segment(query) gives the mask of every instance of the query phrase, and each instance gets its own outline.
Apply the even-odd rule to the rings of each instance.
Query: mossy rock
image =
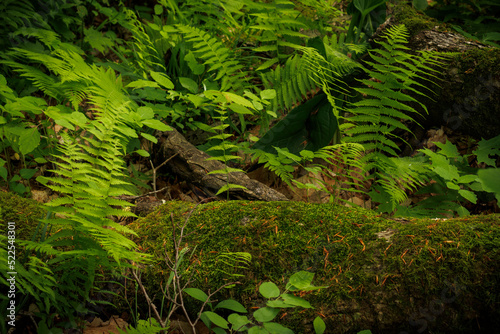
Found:
[[[45,218],[46,212],[39,203],[31,199],[22,198],[16,194],[7,192],[0,191],[0,233],[5,234],[7,222],[15,222],[16,226],[16,239],[21,240],[31,240],[32,237],[39,223],[39,219]]]
[[[328,287],[304,296],[315,309],[280,312],[279,321],[298,333],[312,333],[312,319],[321,314],[327,325],[328,333],[348,333],[370,328],[374,333],[422,332],[424,327],[435,333],[468,333],[500,326],[499,296],[500,264],[500,215],[493,215],[444,220],[419,219],[397,220],[383,218],[367,210],[324,204],[312,204],[297,202],[214,202],[198,206],[191,215],[185,229],[182,247],[188,247],[193,251],[189,267],[194,281],[190,286],[213,291],[221,285],[236,280],[242,283],[215,296],[218,300],[233,298],[243,303],[247,308],[264,305],[257,291],[258,286],[265,281],[275,282],[283,290],[289,276],[300,270],[307,270],[315,274],[314,284]],[[180,226],[195,207],[193,204],[173,201],[161,206],[157,211],[129,226],[139,234],[136,240],[142,250],[154,255],[155,263],[145,268],[142,279],[151,295],[156,295],[160,304],[160,282],[165,282],[169,274],[164,262],[164,249],[172,250],[172,216],[177,225],[176,234],[180,233]],[[223,252],[249,252],[253,258],[250,266],[245,270],[230,268],[218,259]],[[243,277],[230,277],[238,272]]]

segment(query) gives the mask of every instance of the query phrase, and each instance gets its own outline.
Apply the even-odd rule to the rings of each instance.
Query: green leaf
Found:
[[[214,327],[210,329],[212,330],[210,331],[212,331],[216,334],[227,334],[227,332],[223,329],[218,327]]]
[[[494,193],[499,204],[500,202],[500,168],[490,168],[488,169],[479,169],[478,174],[479,181],[482,185],[483,189],[488,192]]]
[[[158,4],[157,3],[154,7],[155,16],[156,15],[161,15],[163,12],[163,6],[162,6]]]
[[[269,334],[269,333],[266,329],[256,326],[255,327],[251,327],[248,331],[248,334]]]
[[[204,72],[205,68],[206,67],[202,64],[199,64],[196,59],[192,51],[189,51],[184,58],[184,59],[187,63],[193,74],[198,75],[202,74]]]
[[[206,100],[204,97],[192,94],[187,94],[186,97],[189,101],[193,103],[193,105],[197,108],[201,106]]]
[[[338,130],[338,121],[328,100],[326,94],[318,94],[313,98],[292,110],[279,122],[266,133],[258,142],[253,145],[253,148],[262,150],[268,153],[277,154],[274,147],[287,148],[290,153],[296,154],[305,149],[314,152],[329,144]]]
[[[253,113],[253,112],[244,106],[239,104],[234,103],[230,103],[228,107],[233,111],[238,114],[248,114],[252,115]]]
[[[276,90],[272,89],[261,90],[260,95],[261,99],[270,100],[276,98]]]
[[[41,157],[36,158],[34,160],[38,163],[43,164],[48,162],[45,158]]]
[[[478,163],[484,163],[495,168],[496,164],[496,159],[491,158],[490,156],[500,156],[500,135],[488,140],[482,139],[478,144],[478,148],[473,152],[477,157]]]
[[[314,274],[306,271],[299,271],[291,276],[287,285],[287,290],[289,286],[292,286],[300,290],[310,287],[314,276]]]
[[[312,308],[311,304],[307,301],[300,297],[295,296],[291,294],[282,294],[281,297],[284,301],[285,303],[293,305],[298,306],[305,308]]]
[[[24,179],[28,180],[28,179],[32,178],[37,171],[37,169],[21,169],[20,172],[20,176]]]
[[[453,158],[457,158],[461,157],[456,146],[451,143],[450,141],[446,141],[444,144],[440,142],[435,142],[435,145],[441,149],[441,150],[436,153],[438,153],[443,155],[451,159]]]
[[[25,129],[22,134],[19,138],[20,146],[20,153],[24,155],[25,155],[31,152],[37,147],[39,146],[40,142],[40,134],[37,129],[38,128],[28,128],[30,129]]]
[[[313,325],[315,332],[315,334],[322,334],[324,333],[326,329],[326,325],[322,319],[318,316],[314,319],[313,324]]]
[[[156,82],[147,80],[140,79],[138,80],[133,81],[126,85],[127,88],[135,88],[133,89],[149,87],[150,88],[160,88],[160,87]]]
[[[477,200],[477,196],[472,192],[467,190],[460,189],[459,191],[458,189],[458,193],[464,198],[475,204],[476,204]]]
[[[248,317],[234,313],[230,315],[229,314],[228,320],[232,325],[232,330],[243,330],[243,327],[248,324],[251,323]]]
[[[178,80],[182,87],[183,87],[192,93],[195,94],[198,92],[199,88],[197,83],[193,80],[189,78],[185,77],[179,77]]]
[[[413,0],[413,7],[418,10],[423,11],[428,7],[428,4],[427,0]]]
[[[2,166],[1,168],[0,166],[0,177],[2,177],[6,182],[7,180],[8,172],[6,168]]]
[[[208,300],[208,295],[201,290],[196,288],[187,288],[183,290],[183,291],[192,297],[202,302],[204,302]]]
[[[152,71],[150,71],[150,74],[153,79],[159,84],[167,89],[174,89],[174,85],[167,75],[163,73]]]
[[[315,155],[314,156],[314,152],[307,150],[303,150],[299,152],[300,155],[305,158],[309,160],[310,160],[314,159]]]
[[[253,313],[254,319],[260,322],[267,322],[273,320],[276,316],[279,313],[280,309],[267,307],[264,307],[257,310]]]
[[[133,152],[136,153],[140,155],[141,156],[145,157],[149,157],[150,155],[147,151],[140,149],[141,150],[137,150]]]
[[[460,217],[464,217],[470,215],[470,212],[464,207],[460,205],[461,206],[459,206],[455,209],[458,214]]]
[[[215,194],[218,195],[227,191],[230,189],[247,189],[246,187],[239,185],[231,184],[227,184],[225,185],[219,189],[219,191]]]
[[[267,322],[263,324],[264,328],[269,331],[270,334],[293,334],[293,331],[285,327],[280,324],[271,322]]]
[[[271,282],[264,282],[266,283],[262,283],[259,287],[259,290],[260,294],[266,298],[270,299],[271,298],[275,298],[279,296],[280,295],[280,291],[276,284],[275,284]]]
[[[243,97],[233,93],[227,92],[222,92],[222,95],[226,98],[227,102],[231,103],[235,103],[246,107],[252,109],[254,108],[253,104],[249,101]]]
[[[457,183],[459,183],[468,184],[473,182],[477,180],[477,175],[469,174],[471,175],[464,175],[459,177],[457,181]]]
[[[219,327],[226,329],[228,329],[228,322],[223,318],[217,314],[213,312],[209,311],[206,311],[201,314],[203,314],[214,324]],[[184,292],[186,290],[185,288]]]
[[[266,69],[270,67],[279,61],[279,58],[272,58],[267,60],[259,66],[256,70],[256,71],[260,71]],[[273,47],[273,49],[276,49],[276,47]]]
[[[83,113],[75,111],[71,113],[69,118],[68,119],[70,122],[80,127],[84,127],[85,125],[89,121],[87,117]]]
[[[141,132],[141,136],[150,141],[156,144],[158,141],[156,137],[151,135],[150,134]]]
[[[244,306],[240,303],[234,300],[230,299],[226,300],[224,300],[218,303],[215,307],[215,309],[222,308],[228,309],[236,312],[243,313],[247,313],[247,311]]]
[[[445,156],[435,153],[428,149],[419,150],[431,158],[432,164],[432,170],[444,179],[445,181],[456,180],[460,177],[457,167],[451,164],[451,163]]]
[[[266,306],[274,308],[292,308],[297,306],[289,304],[288,304],[283,301],[278,299],[279,300],[270,300],[266,302]]]
[[[359,332],[357,333],[359,334],[372,334],[371,330],[363,330]]]
[[[151,107],[143,106],[142,106],[137,109],[138,116],[139,115],[141,118],[141,120],[152,119],[154,116],[154,112],[152,108]]]
[[[143,120],[141,123],[153,129],[160,131],[171,131],[172,129],[171,127],[165,124],[158,120],[154,119],[146,119],[148,120]]]

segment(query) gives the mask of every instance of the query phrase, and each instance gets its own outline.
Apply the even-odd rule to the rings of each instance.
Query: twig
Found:
[[[153,175],[153,188],[155,195],[156,198],[156,174],[157,170],[163,166],[172,159],[180,153],[176,153],[170,157],[158,166],[155,168],[152,161],[150,159],[150,163],[152,167]]]
[[[146,193],[147,194],[144,194],[136,196],[122,196],[119,198],[126,200],[134,200],[143,197],[158,193],[163,191],[169,188],[168,186],[163,188],[162,189]]]
[[[153,311],[156,319],[163,328],[167,326],[166,325],[161,318],[154,304],[147,293],[141,281],[133,269],[132,271],[132,275],[133,273],[134,278],[141,289],[145,297],[148,304]]]

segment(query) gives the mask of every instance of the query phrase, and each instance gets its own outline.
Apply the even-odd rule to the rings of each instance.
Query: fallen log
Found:
[[[408,28],[410,35],[407,46],[410,52],[416,54],[421,50],[436,51],[443,53],[454,53],[453,56],[443,61],[443,66],[438,73],[433,73],[437,77],[428,77],[439,85],[429,87],[435,94],[428,92],[429,97],[413,96],[427,107],[428,113],[424,119],[416,119],[426,129],[443,126],[450,130],[459,132],[477,139],[490,139],[496,136],[500,127],[500,119],[497,115],[500,111],[500,69],[498,65],[500,58],[500,50],[467,38],[460,34],[451,30],[448,26],[414,10],[409,4],[399,4],[393,8],[389,7],[391,14],[387,21],[378,28],[371,41],[378,40],[390,26],[403,24]],[[411,129],[419,132],[418,127]],[[372,47],[377,47],[376,43],[372,43]]]
[[[245,174],[241,172],[236,172],[228,174],[208,174],[212,171],[225,169],[225,165],[219,161],[211,160],[207,160],[210,156],[189,143],[179,132],[173,131],[163,133],[160,139],[160,156],[163,160],[172,157],[167,166],[173,173],[187,182],[195,185],[203,190],[210,196],[214,196],[227,182],[245,187],[240,189],[230,189],[229,194],[229,199],[273,201],[287,201],[288,199],[282,194],[258,181],[251,179]],[[220,196],[225,198],[226,194]]]

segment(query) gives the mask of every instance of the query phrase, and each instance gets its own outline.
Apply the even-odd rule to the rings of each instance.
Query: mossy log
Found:
[[[450,130],[457,131],[477,139],[491,139],[499,134],[500,124],[500,66],[500,49],[485,45],[477,41],[466,38],[448,26],[415,10],[408,3],[401,3],[391,8],[392,14],[385,24],[381,26],[374,36],[375,41],[388,27],[398,24],[404,24],[411,33],[407,47],[415,54],[423,50],[435,51],[454,54],[443,63],[443,68],[428,78],[438,84],[434,86],[424,82],[430,90],[425,92],[429,97],[414,96],[427,107],[428,113],[423,115],[425,119],[418,120],[425,128],[446,126]]]
[[[243,303],[247,308],[264,305],[257,292],[258,286],[265,281],[273,281],[283,289],[288,277],[297,271],[307,270],[315,274],[314,285],[329,287],[305,296],[315,308],[301,312],[286,309],[279,314],[280,322],[299,333],[313,333],[312,320],[319,314],[327,324],[327,333],[355,333],[360,330],[371,329],[373,333],[470,333],[497,329],[500,325],[500,215],[492,215],[443,220],[423,219],[392,219],[378,216],[370,211],[327,204],[311,204],[299,202],[256,202],[232,201],[199,205],[191,215],[187,224],[182,245],[192,250],[189,267],[194,280],[191,286],[213,291],[220,286],[234,280],[242,283],[215,296],[218,300],[233,298]],[[128,225],[138,233],[136,241],[142,249],[155,256],[154,265],[146,266],[142,277],[151,297],[155,292],[160,304],[160,283],[165,282],[169,274],[164,262],[164,251],[172,252],[172,229],[171,214],[178,227],[196,206],[183,202],[169,202],[147,217]],[[246,270],[228,267],[219,257],[224,252],[249,252],[254,259]]]
[[[7,235],[6,231],[8,222],[14,222],[16,226],[16,239],[21,240],[31,240],[31,239],[39,224],[39,220],[45,218],[47,212],[39,203],[33,200],[20,197],[16,194],[8,192],[0,191],[0,233]]]

